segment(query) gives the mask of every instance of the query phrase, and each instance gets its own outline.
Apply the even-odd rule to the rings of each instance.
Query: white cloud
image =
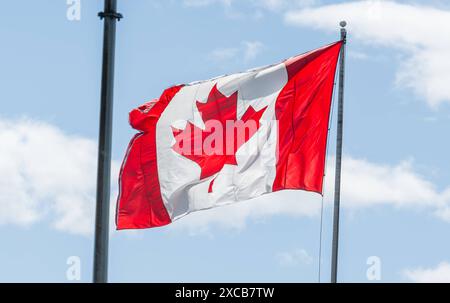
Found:
[[[352,50],[348,52],[348,56],[351,58],[358,60],[366,60],[370,58],[370,56],[366,53],[360,51],[356,51]]]
[[[221,63],[239,60],[243,59],[245,63],[249,62],[255,59],[261,52],[264,48],[264,44],[259,41],[242,41],[240,47],[234,47],[218,48],[214,50],[209,54],[208,58],[216,62]]]
[[[263,43],[262,43],[258,41],[245,41],[243,42],[244,50],[244,60],[246,61],[250,61],[256,58],[257,56],[262,50],[264,46]]]
[[[375,163],[362,159],[353,158],[346,155],[343,159],[341,193],[342,207],[355,211],[383,205],[388,205],[405,210],[415,210],[426,211],[431,214],[444,221],[450,222],[450,186],[442,190],[438,190],[434,184],[423,176],[415,171],[412,160],[406,160],[394,165],[390,165]],[[326,184],[333,185],[334,179],[334,159],[330,157],[327,170],[329,173],[326,178]],[[327,186],[325,195],[327,204],[332,202],[330,200],[333,196],[334,186]]]
[[[214,5],[220,5],[224,10],[226,16],[233,19],[240,18],[249,18],[258,20],[264,17],[264,12],[282,12],[290,9],[306,7],[312,6],[318,4],[320,0],[239,0],[241,1],[233,0],[183,0],[182,2],[184,6],[192,8],[202,8]]]
[[[12,120],[0,119],[0,173],[0,224],[12,224],[25,226],[48,219],[53,228],[71,233],[87,235],[92,232],[95,199],[97,143],[92,140],[63,133],[60,129],[47,123],[28,119]],[[118,165],[114,163],[112,176],[116,175]]]
[[[203,8],[212,5],[221,5],[224,10],[225,14],[228,18],[235,19],[242,18],[243,14],[239,11],[235,10],[232,4],[233,4],[234,0],[183,0],[182,2],[184,6],[192,8]]]
[[[448,55],[450,48],[450,11],[416,4],[405,4],[393,1],[367,1],[355,1],[291,11],[285,14],[285,21],[290,24],[306,27],[312,27],[330,32],[336,31],[339,21],[345,19],[348,23],[350,39],[358,39],[370,45],[378,45],[396,49],[407,56],[405,61],[401,63],[397,74],[397,83],[405,87],[413,89],[417,93],[425,98],[430,106],[434,108],[444,102],[450,102],[450,61]]]
[[[226,6],[230,6],[232,2],[232,0],[183,0],[183,4],[188,7],[202,7],[214,4],[221,4]]]
[[[239,49],[237,48],[218,48],[214,50],[209,54],[209,58],[215,61],[225,61],[230,60],[235,58],[239,52]]]
[[[270,10],[277,10],[295,7],[301,7],[310,6],[318,3],[318,0],[248,0],[244,1],[228,0],[183,0],[183,5],[190,7],[202,7],[211,5],[216,4],[221,4],[229,7],[236,3],[243,3],[247,2],[254,7],[259,7],[264,8]]]
[[[403,276],[407,279],[413,282],[418,283],[450,283],[450,263],[446,262],[442,262],[433,268],[424,268],[408,269],[403,271]]]
[[[341,193],[344,206],[356,209],[379,205],[388,204],[398,207],[416,208],[419,207],[429,207],[433,210],[438,209],[442,209],[447,206],[450,201],[450,188],[442,191],[438,191],[436,186],[418,173],[414,171],[413,164],[411,160],[404,161],[395,165],[388,165],[375,163],[362,159],[353,158],[349,156],[343,157],[342,178],[342,188]],[[334,179],[334,158],[329,159],[327,184],[332,184]],[[326,196],[331,198],[333,189],[330,185]]]
[[[446,202],[448,203],[444,206],[437,209],[434,213],[436,216],[443,220],[447,222],[450,222],[450,203]],[[447,189],[447,196],[449,196],[449,192]],[[447,199],[447,201],[450,200],[450,199]]]
[[[307,7],[315,5],[320,1],[316,0],[254,0],[253,2],[255,6],[264,8],[271,11],[280,11],[288,9],[304,7]]]
[[[183,3],[185,6],[190,7],[200,7],[207,6],[213,3],[215,1],[209,0],[184,0]]]
[[[295,249],[295,250],[283,252],[280,252],[276,254],[276,260],[277,258],[279,264],[282,266],[292,267],[300,265],[309,265],[313,262],[313,258],[309,255],[307,251],[303,249]]]

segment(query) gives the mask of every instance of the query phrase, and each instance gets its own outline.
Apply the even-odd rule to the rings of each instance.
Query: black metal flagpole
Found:
[[[104,20],[103,53],[101,88],[101,98],[98,155],[97,183],[95,230],[94,259],[93,270],[93,283],[106,283],[108,275],[108,249],[109,227],[110,176],[111,166],[112,117],[113,109],[114,69],[115,45],[116,20],[120,20],[123,16],[116,12],[117,4],[117,0],[105,0],[104,5],[104,11],[97,15]]]
[[[345,52],[347,32],[345,28],[347,24],[345,21],[341,21],[340,24],[341,28],[340,32],[343,43],[340,53],[339,72],[338,79],[339,77],[338,107],[337,132],[336,157],[335,187],[334,202],[333,227],[331,271],[331,283],[337,283],[338,251],[339,229],[340,194],[341,180],[342,149],[343,127],[344,92],[344,83],[345,61]]]

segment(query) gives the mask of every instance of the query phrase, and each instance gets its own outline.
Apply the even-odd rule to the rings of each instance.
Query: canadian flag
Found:
[[[297,189],[322,193],[329,118],[337,62],[342,42],[337,42],[316,50],[289,59],[281,63],[244,72],[166,89],[160,97],[131,111],[129,118],[131,126],[139,131],[131,140],[120,172],[116,219],[117,229],[138,229],[166,225],[192,212],[250,199],[264,194],[286,189]]]

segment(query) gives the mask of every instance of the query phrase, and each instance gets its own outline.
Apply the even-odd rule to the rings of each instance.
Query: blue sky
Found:
[[[133,131],[128,124],[128,111],[159,95],[166,87],[273,63],[339,39],[338,21],[345,18],[349,23],[348,58],[346,68],[344,161],[339,274],[339,281],[367,282],[368,258],[375,255],[380,262],[381,281],[450,281],[450,242],[446,240],[450,225],[450,176],[448,155],[450,147],[447,137],[450,130],[450,68],[447,57],[450,50],[450,8],[446,1],[329,1],[249,0],[119,1],[119,11],[126,17],[117,25],[117,39],[113,145],[113,204],[117,188],[117,171]],[[20,1],[3,2],[4,15],[0,21],[2,44],[0,51],[0,143],[0,240],[0,282],[67,282],[68,258],[76,255],[81,262],[81,282],[90,282],[92,273],[93,227],[101,61],[102,25],[95,14],[102,10],[103,1],[81,0],[80,21],[69,21],[66,14],[69,6],[65,0]],[[231,282],[236,281],[317,282],[318,278],[321,197],[299,192],[282,192],[247,202],[190,215],[167,227],[140,231],[112,231],[110,241],[110,281],[181,282]],[[331,237],[331,199],[335,132],[331,131],[323,220],[321,280],[328,281]]]

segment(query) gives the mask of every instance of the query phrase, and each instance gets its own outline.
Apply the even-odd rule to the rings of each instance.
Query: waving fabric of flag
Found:
[[[139,131],[131,140],[120,172],[116,219],[117,229],[138,229],[165,225],[192,212],[250,199],[269,193],[286,189],[297,189],[322,193],[329,118],[337,62],[342,42],[337,42],[316,50],[289,59],[281,63],[244,72],[166,89],[160,97],[131,111],[129,118],[131,126]]]

